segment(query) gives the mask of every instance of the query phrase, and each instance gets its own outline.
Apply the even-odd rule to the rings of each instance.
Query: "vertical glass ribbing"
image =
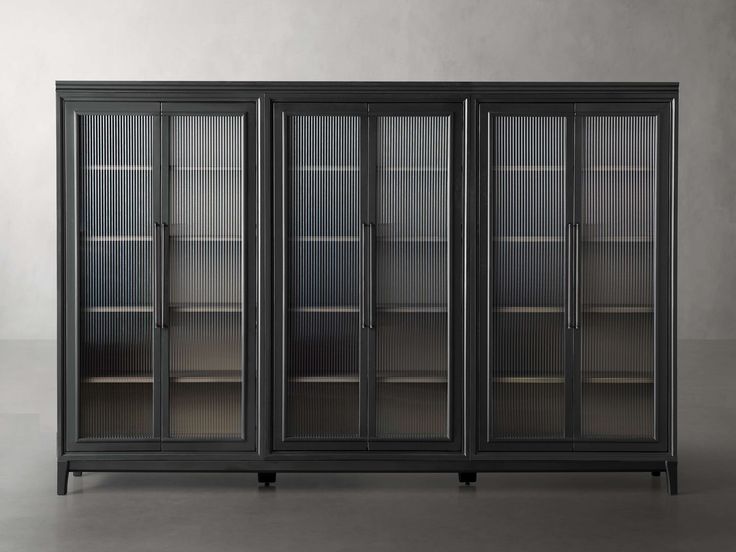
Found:
[[[385,439],[428,439],[449,437],[448,395],[449,389],[448,328],[449,195],[450,177],[450,116],[378,116],[377,121],[377,286],[375,417],[375,437]]]
[[[170,254],[169,437],[186,440],[239,439],[243,437],[243,379],[244,375],[243,332],[243,275],[244,243],[243,218],[245,183],[244,151],[245,145],[245,119],[243,115],[192,115],[170,116]]]
[[[491,440],[544,440],[565,438],[565,337],[564,298],[566,143],[566,118],[553,116],[489,116],[488,131],[491,135],[489,157],[493,162],[489,172],[490,202],[489,253],[491,257],[489,361],[488,374],[490,393],[488,426]]]
[[[581,248],[582,262],[581,303],[582,309],[581,334],[581,436],[587,439],[646,440],[655,438],[654,305],[656,193],[657,171],[657,116],[610,116],[588,116],[583,118],[581,178]]]
[[[359,366],[359,254],[360,120],[359,116],[295,115],[288,117],[286,151],[288,159],[285,169],[286,221],[286,285],[284,393],[284,433],[286,438],[323,439],[355,438],[359,436],[360,401]]]
[[[80,380],[79,437],[83,439],[118,440],[153,438],[152,261],[152,221],[151,206],[153,163],[153,134],[157,118],[151,115],[90,114],[79,116],[79,167],[78,172],[80,308],[79,374]]]

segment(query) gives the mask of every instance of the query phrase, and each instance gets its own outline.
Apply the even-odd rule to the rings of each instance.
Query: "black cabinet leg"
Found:
[[[468,485],[477,481],[477,472],[459,472],[458,474],[459,482]]]
[[[258,484],[262,483],[266,486],[268,486],[272,483],[276,482],[276,472],[258,472]]]
[[[57,495],[61,496],[67,494],[68,475],[68,471],[69,463],[64,461],[57,462]]]
[[[661,471],[657,470],[653,471],[652,470],[651,475],[654,477],[660,477],[661,473]]]
[[[677,461],[667,461],[666,464],[667,481],[668,493],[673,496],[678,494],[678,486],[677,465]]]
[[[76,471],[72,472],[74,477],[81,477],[83,473],[82,471]]]

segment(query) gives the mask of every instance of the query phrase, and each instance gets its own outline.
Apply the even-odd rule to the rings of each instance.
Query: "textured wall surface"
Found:
[[[163,1],[131,0],[126,2],[5,0],[0,5],[0,322],[0,338],[53,338],[55,334],[55,162],[54,81],[58,79],[163,80],[504,80],[680,81],[681,85],[679,230],[679,334],[687,338],[736,338],[736,153],[736,117],[732,106],[736,81],[736,3],[732,0],[675,1],[573,0],[489,0],[265,1]]]

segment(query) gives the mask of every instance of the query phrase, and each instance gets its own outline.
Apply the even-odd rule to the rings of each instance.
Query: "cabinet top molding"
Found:
[[[491,96],[515,94],[535,99],[534,95],[577,97],[591,97],[616,93],[619,100],[629,96],[633,99],[654,99],[659,100],[676,99],[680,83],[672,82],[499,82],[363,81],[246,81],[242,82],[226,81],[56,81],[57,94],[65,98],[69,97],[90,98],[99,93],[109,99],[112,94],[120,94],[125,97],[155,95],[241,94],[260,95],[265,94],[275,96],[282,94],[357,94],[400,95],[405,93],[418,94],[437,94],[461,96]]]

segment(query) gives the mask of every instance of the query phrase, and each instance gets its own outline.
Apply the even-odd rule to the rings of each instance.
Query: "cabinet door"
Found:
[[[367,169],[363,159],[363,150],[366,146],[366,108],[364,104],[277,104],[274,110],[275,157],[277,161],[276,220],[274,231],[274,318],[275,354],[274,449],[366,449],[366,395],[365,372],[361,370],[361,354],[366,354],[366,331],[361,326],[360,297],[362,241],[360,207]]]
[[[163,343],[163,449],[187,450],[233,450],[253,449],[255,441],[255,293],[257,280],[255,246],[256,181],[255,104],[172,104],[163,105],[162,192],[161,252],[163,264],[162,309]]]
[[[577,322],[580,344],[578,442],[576,449],[665,450],[667,438],[667,356],[668,284],[666,276],[669,265],[669,124],[667,104],[582,105],[578,107],[579,253],[580,266]]]
[[[159,180],[159,104],[67,103],[65,109],[65,243],[66,413],[66,450],[156,450],[159,446],[158,405],[158,333],[154,329],[154,224],[157,220]]]
[[[571,367],[574,336],[570,321],[568,256],[573,193],[573,110],[571,105],[542,104],[538,105],[488,104],[480,108],[480,219],[481,225],[479,267],[479,387],[479,450],[572,450],[572,392]]]
[[[369,220],[367,231],[373,242],[368,256],[369,318],[371,354],[369,364],[370,446],[371,450],[392,449],[417,449],[454,450],[460,447],[462,425],[460,384],[463,364],[461,355],[462,269],[462,106],[458,104],[370,104],[370,135],[371,192],[364,210]]]

